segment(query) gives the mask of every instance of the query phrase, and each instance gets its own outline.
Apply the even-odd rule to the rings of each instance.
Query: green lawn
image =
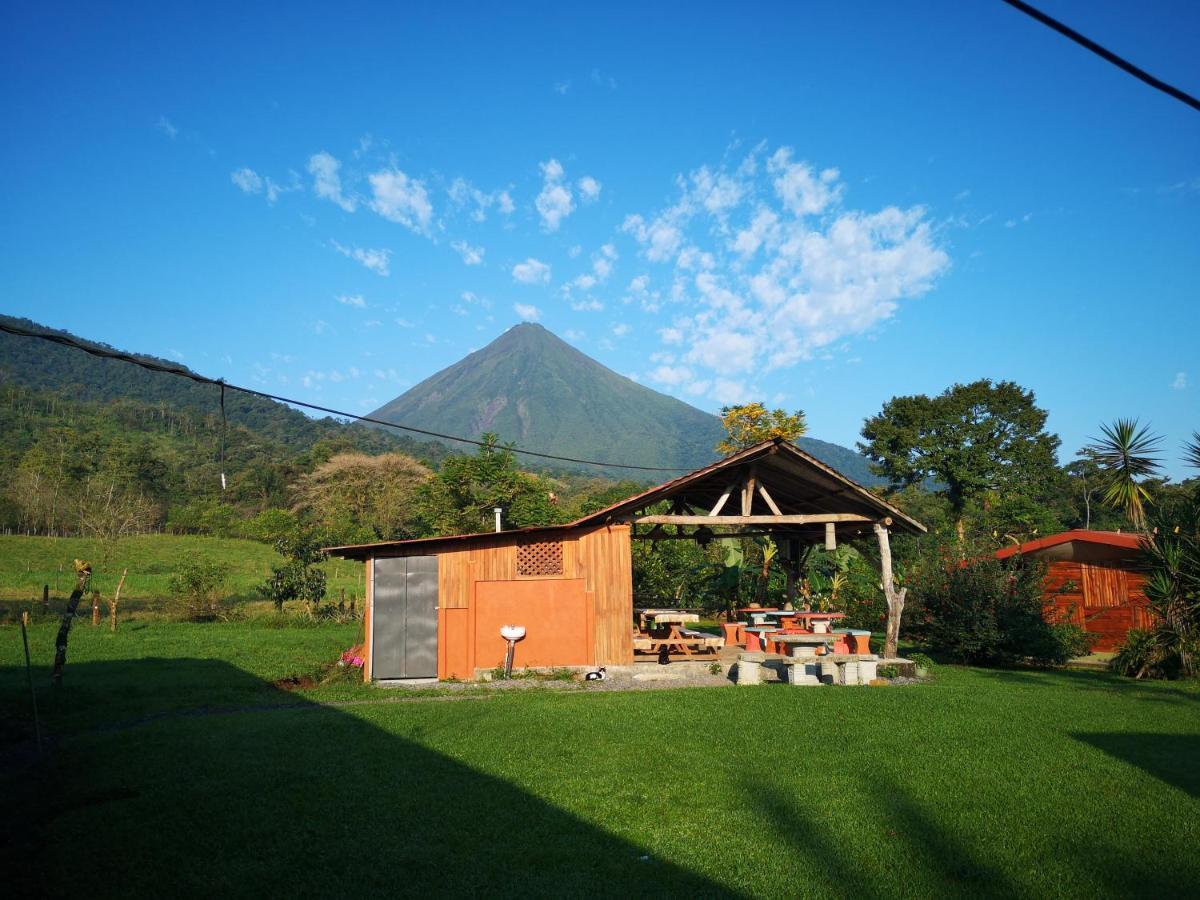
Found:
[[[74,585],[72,559],[79,558],[91,561],[96,569],[91,586],[110,597],[123,569],[129,569],[121,597],[134,602],[134,608],[152,606],[138,601],[157,601],[167,596],[169,576],[185,563],[200,560],[218,563],[228,572],[227,591],[232,596],[250,597],[255,589],[270,573],[270,566],[282,559],[270,545],[253,541],[188,535],[139,535],[120,541],[107,568],[102,565],[100,543],[92,539],[13,536],[0,536],[0,599],[23,601],[41,597],[43,585],[49,585],[53,597],[62,598],[70,593]],[[336,597],[341,588],[362,598],[362,565],[336,559],[323,564],[329,579],[329,597]]]
[[[271,683],[288,675],[317,674],[355,635],[354,626],[149,625],[112,635],[77,628],[61,697],[40,693],[56,739],[53,752],[39,764],[10,742],[3,771],[5,870],[20,888],[54,894],[424,894],[864,896],[1185,896],[1200,880],[1200,692],[1196,685],[1133,683],[1099,673],[1003,672],[942,667],[934,684],[887,688],[722,688],[623,693],[540,690],[411,701],[408,693],[337,683],[305,692],[284,692]],[[0,689],[9,723],[25,712],[16,632],[0,627]],[[51,628],[39,625],[34,633],[39,685],[48,680]]]

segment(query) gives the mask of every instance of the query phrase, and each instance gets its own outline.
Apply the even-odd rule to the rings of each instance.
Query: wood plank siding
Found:
[[[587,611],[578,623],[588,646],[586,665],[626,665],[632,663],[632,568],[629,524],[613,524],[561,531],[552,535],[528,535],[511,533],[474,537],[470,540],[392,551],[391,555],[433,554],[438,557],[439,594],[438,639],[439,677],[474,678],[475,668],[492,666],[489,635],[476,634],[479,584],[507,583],[520,593],[516,585],[533,582],[582,580]],[[535,545],[536,552],[525,556],[538,559],[538,572],[557,569],[561,550],[561,571],[554,574],[522,575],[518,561],[522,549]],[[481,642],[488,650],[488,660],[475,659]],[[544,591],[532,586],[528,592],[532,603]],[[538,622],[521,622],[534,629]],[[580,663],[573,653],[571,664]],[[545,547],[550,541],[560,546]]]
[[[1143,590],[1144,577],[1121,561],[1086,562],[1060,560],[1049,563],[1044,589],[1048,616],[1056,621],[1073,621],[1096,639],[1092,649],[1099,652],[1113,652],[1124,642],[1126,633],[1132,628],[1147,628],[1152,624]]]

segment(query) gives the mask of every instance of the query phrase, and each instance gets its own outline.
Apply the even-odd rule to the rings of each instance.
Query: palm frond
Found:
[[[1086,449],[1106,473],[1107,481],[1103,495],[1104,501],[1111,506],[1124,510],[1136,528],[1145,524],[1145,503],[1151,498],[1141,481],[1158,473],[1161,459],[1156,455],[1161,445],[1161,438],[1151,432],[1148,426],[1140,426],[1137,419],[1118,419],[1111,425],[1101,425],[1102,438],[1092,438],[1093,442]]]
[[[1184,461],[1193,468],[1200,469],[1200,431],[1194,431],[1192,434],[1192,439],[1184,444]]]

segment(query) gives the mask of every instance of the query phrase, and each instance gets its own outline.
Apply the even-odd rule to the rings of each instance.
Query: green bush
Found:
[[[944,548],[931,559],[923,560],[910,581],[913,600],[911,633],[923,644],[965,663],[1004,664],[1027,662],[1038,664],[1061,664],[1090,650],[1088,636],[1075,625],[1048,623],[1043,614],[1043,590],[1044,564],[1020,557],[1002,562],[987,554],[961,561],[953,548]]]
[[[186,619],[200,621],[228,618],[228,612],[223,594],[223,589],[227,580],[227,574],[223,567],[216,563],[199,561],[186,564],[170,576],[168,583],[172,606],[177,614]]]

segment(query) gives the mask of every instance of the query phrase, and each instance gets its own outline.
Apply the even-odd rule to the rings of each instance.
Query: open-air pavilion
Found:
[[[631,539],[708,541],[762,535],[775,541],[788,577],[788,600],[793,602],[805,552],[815,543],[831,548],[844,541],[875,539],[880,549],[882,582],[888,605],[888,640],[893,644],[905,595],[891,578],[891,531],[924,532],[924,525],[786,440],[774,438],[567,524],[488,533],[333,547],[331,553],[366,563],[367,635],[365,678],[377,680],[424,678],[471,678],[502,663],[507,645],[499,633],[501,625],[520,624],[526,637],[516,645],[517,667],[598,666],[630,665],[634,662]]]

